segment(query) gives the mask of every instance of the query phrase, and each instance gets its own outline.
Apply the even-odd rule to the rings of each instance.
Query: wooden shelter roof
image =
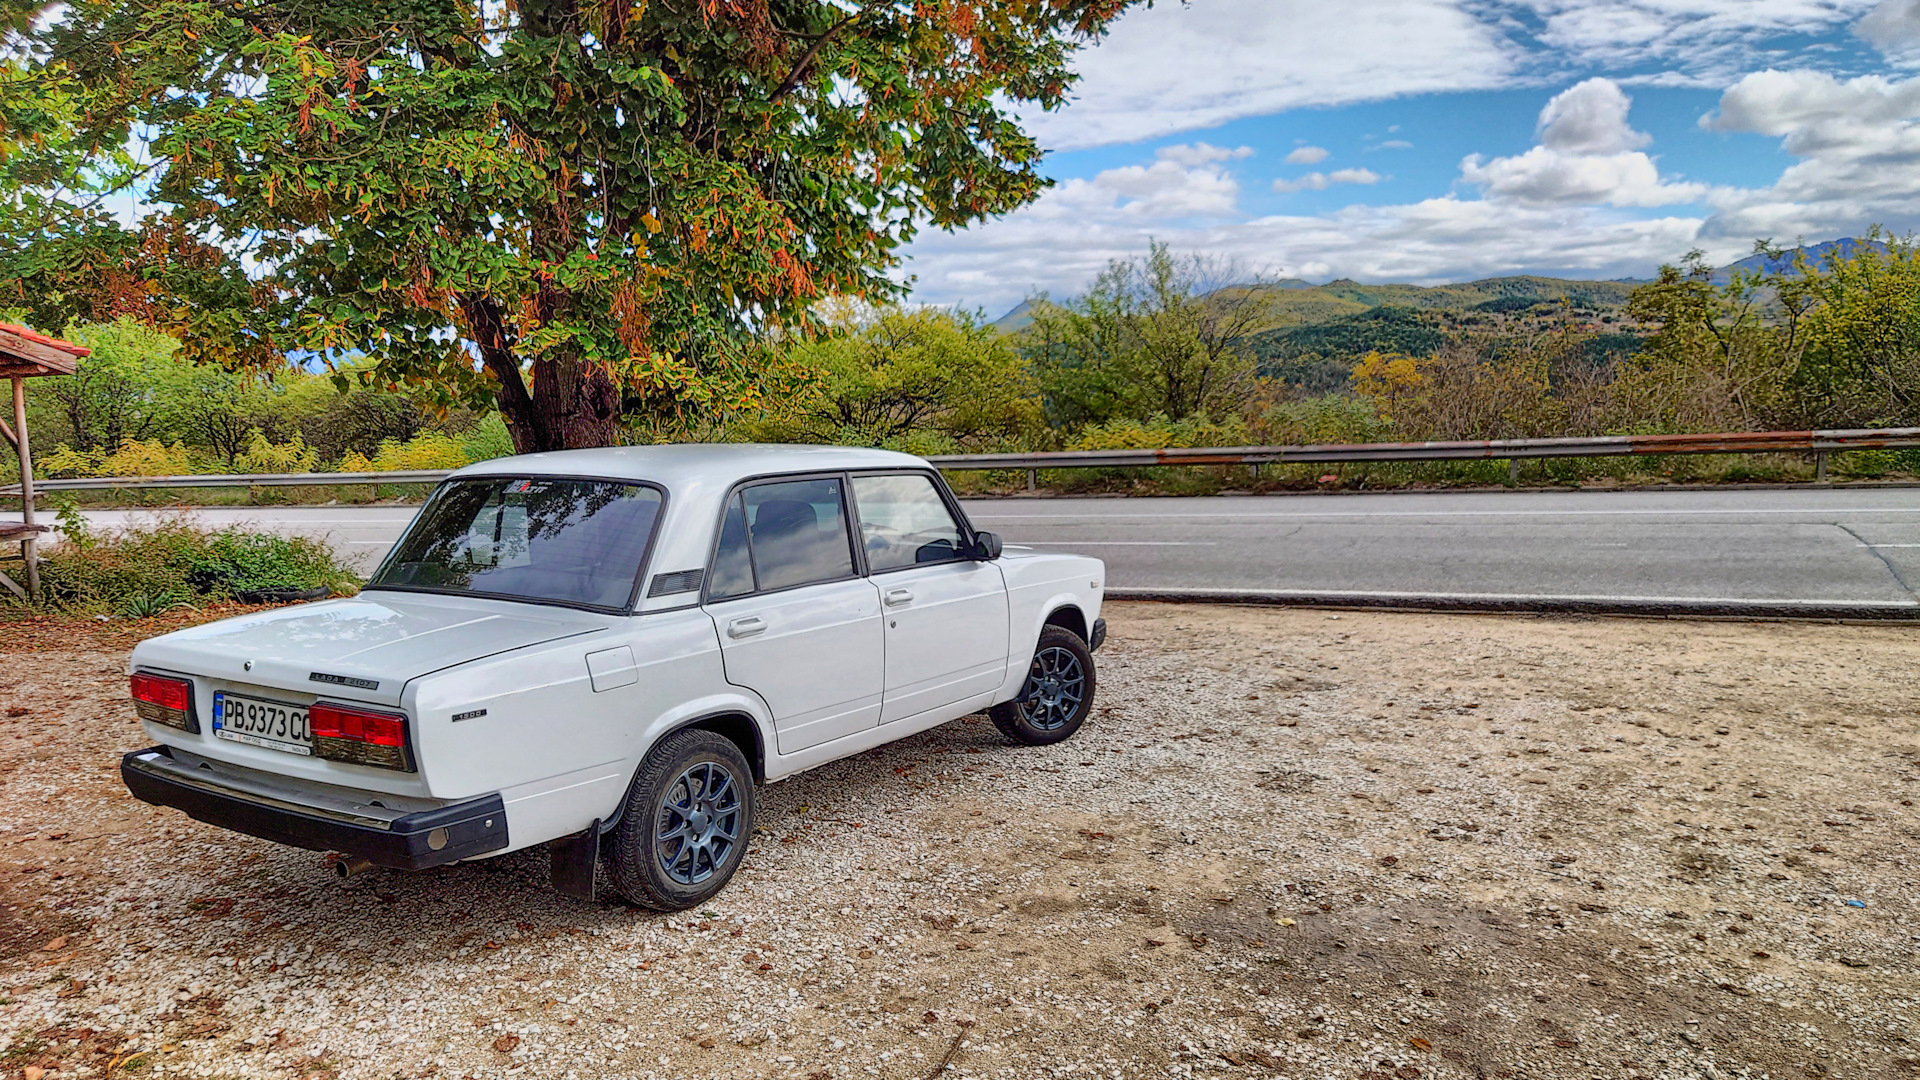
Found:
[[[88,348],[44,335],[22,326],[0,322],[0,379],[72,374],[77,371],[77,360],[90,354]]]

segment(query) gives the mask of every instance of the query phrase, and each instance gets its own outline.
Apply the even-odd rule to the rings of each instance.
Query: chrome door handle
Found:
[[[737,639],[753,636],[765,631],[766,625],[763,619],[757,616],[751,616],[733,619],[729,623],[727,629],[728,636]]]
[[[884,603],[888,606],[900,606],[910,603],[913,599],[913,595],[910,590],[903,588],[897,588],[885,592]]]

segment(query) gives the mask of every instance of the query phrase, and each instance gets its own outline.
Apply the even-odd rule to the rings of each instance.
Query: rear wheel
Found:
[[[700,905],[722,889],[740,864],[752,832],[754,793],[751,769],[737,745],[714,732],[696,729],[678,732],[663,739],[645,759],[630,790],[622,818],[612,833],[607,869],[615,890],[632,902],[661,911],[676,911]]]
[[[997,728],[1011,740],[1028,745],[1047,745],[1069,739],[1080,727],[1091,709],[1097,683],[1092,655],[1085,642],[1077,635],[1061,627],[1049,625],[1043,629],[1018,698],[994,707],[989,713]]]

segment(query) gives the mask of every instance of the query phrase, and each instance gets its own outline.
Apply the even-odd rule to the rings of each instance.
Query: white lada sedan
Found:
[[[132,655],[131,693],[153,747],[125,755],[121,774],[135,796],[211,824],[298,847],[335,852],[343,874],[371,866],[418,869],[549,844],[556,888],[591,899],[598,883],[642,905],[674,911],[716,894],[738,866],[751,836],[756,787],[987,708],[1005,736],[1028,745],[1060,742],[1082,726],[1093,701],[1104,565],[1094,558],[1003,549],[997,537],[974,529],[937,472],[921,459],[891,452],[831,447],[685,445],[557,452],[489,461],[456,472],[433,493],[360,595],[214,622],[141,642]]]

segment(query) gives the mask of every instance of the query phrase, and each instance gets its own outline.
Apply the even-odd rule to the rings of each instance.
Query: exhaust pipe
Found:
[[[375,865],[365,858],[354,856],[337,855],[330,858],[329,862],[335,874],[342,880],[348,880],[375,869]]]

